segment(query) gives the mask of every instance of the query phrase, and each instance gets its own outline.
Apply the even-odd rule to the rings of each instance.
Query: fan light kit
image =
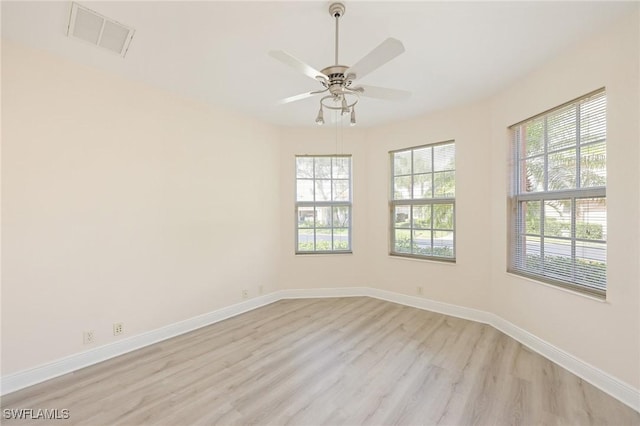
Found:
[[[282,50],[269,52],[270,56],[299,71],[320,83],[324,89],[304,93],[283,99],[277,103],[283,104],[305,99],[317,95],[321,95],[319,111],[315,121],[318,125],[324,124],[324,108],[336,111],[340,111],[341,115],[350,114],[350,125],[356,125],[355,105],[360,101],[360,96],[390,100],[406,99],[410,96],[410,92],[394,89],[363,85],[352,87],[353,81],[363,77],[385,64],[404,52],[404,46],[398,39],[388,38],[372,51],[351,67],[340,65],[338,59],[339,37],[339,20],[345,13],[345,6],[341,3],[332,3],[329,7],[329,15],[335,19],[335,64],[318,71],[309,65]]]

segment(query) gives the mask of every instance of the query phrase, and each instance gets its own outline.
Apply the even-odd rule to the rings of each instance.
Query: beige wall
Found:
[[[367,146],[364,139],[364,132],[356,128],[337,129],[329,122],[321,128],[300,129],[296,128],[281,128],[281,157],[280,186],[282,191],[280,208],[281,228],[281,242],[280,247],[282,264],[278,281],[282,289],[327,288],[361,286],[368,286],[368,274],[366,261],[368,229],[366,193],[368,185],[367,180]],[[338,153],[352,155],[352,177],[353,181],[352,208],[352,221],[353,225],[352,242],[353,254],[325,255],[295,255],[295,226],[296,222],[294,209],[295,195],[295,155],[322,155]]]
[[[366,145],[370,147],[368,158],[369,175],[368,173],[369,248],[368,259],[371,285],[386,290],[417,296],[417,286],[423,287],[423,297],[453,304],[480,309],[487,308],[487,285],[491,252],[488,248],[492,237],[488,235],[490,219],[488,205],[490,169],[488,165],[490,158],[487,147],[490,143],[489,137],[488,114],[484,105],[479,104],[459,109],[436,113],[424,118],[389,125],[367,131]],[[389,193],[390,189],[389,151],[448,140],[456,140],[456,264],[418,260],[389,256]]]
[[[255,297],[261,284],[266,292],[274,291],[279,253],[273,249],[279,242],[278,135],[277,129],[156,90],[3,41],[2,46],[2,231],[2,335],[3,375],[114,341],[112,323],[125,322],[125,338],[241,301],[241,289],[247,289]],[[96,344],[82,345],[82,330],[95,329]]]
[[[539,69],[491,101],[492,132],[491,227],[494,239],[491,273],[492,310],[497,314],[551,343],[640,389],[640,213],[638,206],[640,191],[638,184],[640,169],[638,158],[640,142],[639,121],[640,78],[639,73],[640,48],[638,14],[627,18],[599,36],[580,45]],[[607,87],[607,162],[608,246],[607,299],[605,303],[547,286],[506,273],[506,225],[506,165],[508,142],[505,130],[508,126],[601,87]]]
[[[425,298],[489,311],[640,389],[640,202],[639,55],[638,14],[574,48],[491,99],[407,121],[368,129],[346,129],[336,144],[335,128],[276,129],[49,57],[42,53],[3,44],[3,226],[3,375],[88,348],[81,344],[81,329],[98,330],[98,344],[111,342],[110,323],[123,320],[132,335],[240,301],[240,289],[247,287],[254,296],[260,283],[267,292],[275,289],[368,286],[411,295],[422,285]],[[609,139],[609,266],[606,303],[506,274],[507,126],[603,86],[608,89]],[[457,264],[450,264],[388,257],[389,150],[452,139],[456,141]],[[337,153],[353,154],[353,254],[330,256],[294,256],[294,155]],[[246,225],[255,222],[258,211],[260,227]]]

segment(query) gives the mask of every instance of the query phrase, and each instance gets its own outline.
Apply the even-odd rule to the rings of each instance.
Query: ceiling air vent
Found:
[[[67,35],[73,37],[80,39],[118,54],[124,57],[128,49],[135,30],[103,16],[89,9],[74,2],[72,5]]]

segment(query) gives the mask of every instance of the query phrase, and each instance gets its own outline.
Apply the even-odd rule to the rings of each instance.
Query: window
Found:
[[[296,156],[296,250],[296,254],[321,253],[351,253],[351,156]]]
[[[511,127],[513,152],[509,271],[550,283],[601,296],[606,292],[607,213],[606,202],[606,96],[603,89]]]
[[[392,187],[390,206],[391,238],[391,254],[394,255],[455,261],[455,142],[447,142],[423,146],[391,152]]]

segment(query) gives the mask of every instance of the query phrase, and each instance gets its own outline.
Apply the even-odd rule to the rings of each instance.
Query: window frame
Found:
[[[605,250],[605,274],[604,289],[597,288],[595,284],[577,282],[576,251],[577,243],[592,243],[603,244],[606,250],[608,246],[608,239],[591,239],[579,238],[576,231],[577,223],[576,203],[581,200],[602,198],[605,202],[605,212],[607,211],[606,180],[605,185],[582,187],[581,178],[581,153],[584,148],[604,143],[605,157],[605,177],[607,172],[606,153],[608,136],[606,132],[607,107],[605,102],[604,110],[605,118],[605,134],[603,138],[581,144],[580,105],[599,95],[604,95],[606,103],[606,88],[596,90],[508,127],[510,138],[511,162],[509,168],[511,188],[509,192],[508,203],[509,212],[508,219],[508,247],[507,272],[548,284],[596,297],[606,299],[607,282],[606,277],[607,262]],[[570,106],[576,106],[576,140],[575,145],[549,149],[547,119],[555,113]],[[569,241],[571,246],[571,281],[551,277],[553,269],[544,276],[545,264],[545,251],[544,242],[546,238]],[[575,188],[549,190],[549,155],[559,153],[575,149]],[[570,237],[545,235],[545,202],[569,200],[571,212]],[[522,132],[522,125],[544,118],[544,139],[542,153],[528,156],[521,153],[522,149],[527,149],[526,145],[518,142],[522,136],[514,132]],[[521,190],[521,182],[526,173],[522,164],[525,160],[541,156],[544,166],[543,190],[526,192]],[[540,238],[541,274],[522,265],[524,259],[518,252],[522,237]],[[527,202],[540,202],[539,235],[527,233],[526,222],[521,219],[526,213],[521,206]]]
[[[437,171],[433,168],[435,160],[433,153],[435,147],[452,144],[455,150],[456,143],[454,139],[389,151],[390,170],[389,213],[389,255],[394,257],[409,258],[451,263],[456,263],[457,247],[456,206],[455,186],[457,179],[457,170],[456,159],[457,153],[454,153],[454,195],[450,197],[433,197],[435,177]],[[438,231],[445,232],[452,232],[453,236],[452,243],[452,257],[402,252],[395,251],[395,229],[407,229],[411,235],[411,241],[413,241],[413,231],[418,230],[428,230],[424,228],[414,228],[412,217],[414,206],[431,206],[431,212],[430,229],[431,235],[431,249],[434,248],[433,233]],[[432,193],[432,198],[413,198],[413,188],[414,176],[425,173],[413,173],[413,159],[414,151],[430,147],[432,167],[430,172],[432,181],[431,189]],[[403,199],[395,199],[395,168],[394,155],[403,152],[411,152],[411,174],[398,176],[411,176],[411,198]],[[443,229],[435,228],[433,217],[433,207],[439,204],[452,204],[452,229]],[[399,228],[395,227],[394,213],[397,206],[408,206],[410,210],[410,226],[406,228]]]
[[[294,176],[295,180],[294,197],[294,215],[295,255],[316,255],[339,254],[353,254],[353,216],[353,158],[351,154],[322,154],[318,155],[306,154],[295,155],[294,164]],[[348,186],[349,196],[348,200],[332,201],[298,201],[298,182],[300,179],[305,180],[312,180],[315,194],[316,181],[315,170],[315,158],[345,158],[349,160],[349,167]],[[318,207],[328,207],[332,208],[332,226],[327,228],[318,228],[314,220],[314,228],[299,228],[299,209],[302,207],[311,207],[315,210]],[[348,222],[347,226],[348,234],[347,242],[348,246],[347,249],[339,249],[337,250],[333,248],[334,241],[333,234],[333,229],[344,229],[344,227],[335,228],[333,225],[333,207],[346,207],[348,211]],[[313,178],[298,178],[297,173],[297,164],[298,158],[310,158],[314,159]],[[299,229],[313,229],[314,239],[314,250],[300,250],[299,245]],[[327,229],[331,230],[331,238],[332,250],[318,250],[316,246],[316,237],[318,229]],[[322,179],[332,181],[332,194],[331,198],[333,199],[333,180],[348,180],[346,179],[334,179],[333,174],[333,160],[331,163],[332,171],[330,179]]]

